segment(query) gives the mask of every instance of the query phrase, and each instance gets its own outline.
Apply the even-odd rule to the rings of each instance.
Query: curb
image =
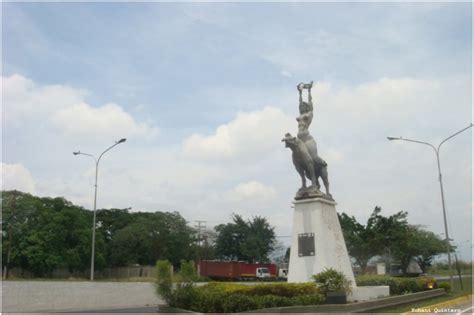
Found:
[[[474,295],[467,295],[462,297],[461,297],[451,300],[444,302],[439,303],[427,306],[421,307],[424,309],[433,309],[437,308],[438,309],[445,308],[454,304],[459,303],[467,302],[473,299]],[[420,313],[418,312],[410,312],[412,311],[403,313],[404,314],[411,314]]]
[[[274,314],[289,313],[293,314],[298,313],[346,313],[365,313],[380,309],[397,305],[415,302],[447,294],[444,289],[435,289],[433,290],[425,291],[403,295],[393,296],[374,300],[345,304],[324,304],[318,305],[296,306],[277,307],[271,308],[253,310],[239,313],[237,314],[250,313],[272,313]]]

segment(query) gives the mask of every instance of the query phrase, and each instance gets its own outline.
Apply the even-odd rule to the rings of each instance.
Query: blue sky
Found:
[[[2,3],[3,81],[3,150],[4,188],[24,188],[41,195],[60,195],[87,207],[91,206],[90,176],[93,166],[69,153],[77,149],[98,153],[119,137],[128,137],[129,141],[109,154],[104,162],[101,178],[108,189],[99,193],[99,206],[132,207],[136,210],[180,210],[187,220],[226,221],[233,211],[247,215],[258,214],[267,215],[282,236],[291,232],[290,200],[299,183],[288,154],[279,141],[286,131],[295,132],[297,109],[296,83],[315,80],[316,114],[311,131],[317,140],[321,155],[329,162],[333,193],[341,209],[365,220],[375,205],[381,205],[387,214],[402,210],[409,210],[412,223],[425,224],[436,232],[442,233],[439,194],[434,156],[428,149],[414,145],[389,143],[384,136],[391,135],[436,142],[471,123],[471,37],[471,3],[92,3]],[[443,148],[442,159],[451,225],[456,226],[472,219],[471,132],[461,135]],[[454,238],[460,241],[471,239],[471,228],[465,225]]]
[[[74,3],[52,4],[24,3],[20,4],[5,4],[4,37],[4,74],[22,73],[37,82],[48,84],[61,83],[88,89],[92,92],[86,100],[95,103],[116,102],[125,106],[146,106],[145,118],[151,113],[162,128],[178,126],[200,131],[231,119],[235,110],[256,108],[250,104],[244,109],[240,103],[230,102],[229,106],[221,106],[229,100],[209,100],[208,95],[212,90],[286,88],[294,85],[294,78],[285,75],[299,74],[298,79],[329,80],[336,83],[356,84],[384,77],[408,77],[421,78],[461,74],[470,66],[470,13],[468,2],[449,5],[411,4],[280,3],[243,4],[101,3],[82,4]],[[239,92],[227,95],[227,98],[237,99]],[[183,106],[192,110],[180,111]]]

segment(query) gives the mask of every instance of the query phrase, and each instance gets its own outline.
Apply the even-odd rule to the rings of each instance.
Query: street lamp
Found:
[[[90,154],[79,151],[73,152],[74,155],[83,155],[91,157],[94,160],[96,168],[95,171],[95,183],[94,188],[95,186],[94,199],[93,216],[92,235],[91,256],[90,279],[91,281],[94,280],[94,269],[95,247],[95,237],[96,215],[96,207],[97,195],[98,169],[99,163],[103,155],[117,145],[126,141],[126,138],[122,138],[109,147],[104,151],[100,155],[98,159],[94,156]]]
[[[451,262],[450,245],[449,241],[450,241],[448,232],[446,212],[444,193],[442,178],[440,163],[439,152],[441,145],[450,139],[468,129],[474,126],[472,123],[470,125],[455,133],[451,135],[442,141],[440,143],[437,148],[433,145],[429,143],[417,140],[407,139],[401,137],[395,138],[397,137],[387,137],[387,139],[391,141],[396,140],[400,140],[422,144],[430,146],[434,151],[436,155],[439,177],[443,214],[445,232],[446,240],[445,238],[448,257],[448,259],[450,282],[451,287],[454,288],[454,284],[453,280]]]

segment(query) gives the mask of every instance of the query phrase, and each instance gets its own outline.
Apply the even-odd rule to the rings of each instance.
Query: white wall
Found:
[[[3,312],[61,311],[72,310],[79,310],[128,307],[163,304],[164,302],[155,294],[155,290],[152,283],[140,282],[108,282],[52,281],[3,281],[2,288],[3,306],[2,304]]]

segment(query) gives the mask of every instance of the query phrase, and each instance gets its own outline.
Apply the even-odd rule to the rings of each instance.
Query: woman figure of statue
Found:
[[[304,142],[314,162],[322,166],[327,165],[325,161],[321,159],[318,155],[317,147],[316,142],[309,132],[309,127],[312,121],[313,117],[313,107],[311,89],[313,84],[312,80],[309,84],[305,84],[301,83],[296,86],[299,92],[299,107],[300,115],[296,119],[298,123],[298,132],[297,137]],[[304,102],[302,97],[302,93],[303,89],[308,89],[308,102]]]

